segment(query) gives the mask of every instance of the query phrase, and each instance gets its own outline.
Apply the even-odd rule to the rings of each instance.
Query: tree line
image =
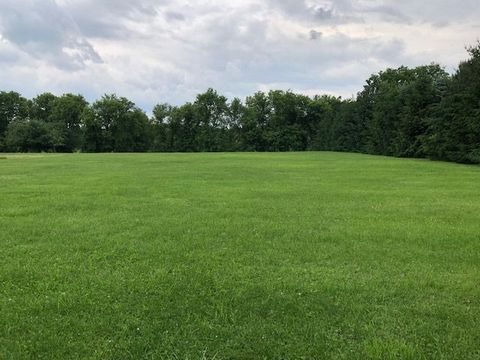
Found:
[[[236,98],[231,101],[211,89],[197,96],[194,102],[178,106],[159,104],[155,106],[151,117],[129,100],[115,95],[106,95],[90,105],[82,95],[66,94],[60,97],[46,92],[30,100],[15,92],[0,92],[0,151],[19,152],[148,152],[283,151],[297,151],[314,150],[356,152],[402,157],[427,158],[466,163],[480,163],[480,43],[468,49],[469,59],[461,63],[454,75],[449,75],[441,66],[434,64],[412,68],[388,69],[370,77],[355,99],[345,99],[327,95],[310,97],[288,91],[258,92],[242,101]]]

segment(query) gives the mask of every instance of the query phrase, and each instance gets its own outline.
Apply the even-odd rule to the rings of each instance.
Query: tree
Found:
[[[227,114],[228,132],[227,131],[228,138],[226,141],[225,151],[238,151],[242,150],[244,146],[242,142],[241,133],[241,123],[242,119],[245,114],[245,107],[242,102],[239,98],[234,98],[228,106]]]
[[[187,103],[179,107],[174,108],[171,114],[169,136],[169,141],[172,151],[188,152],[199,151],[205,150],[199,145],[199,137],[200,125],[199,118],[196,113],[196,109],[195,104]]]
[[[143,152],[148,150],[150,142],[149,123],[148,118],[144,112],[137,108],[135,108],[125,114],[127,115],[118,117],[112,127],[112,137],[114,140],[114,151],[119,152]]]
[[[150,137],[147,136],[149,125],[148,118],[142,110],[136,107],[134,103],[123,97],[118,97],[115,95],[104,95],[101,99],[97,101],[86,111],[82,112],[82,123],[85,129],[85,138],[83,148],[86,151],[104,152],[117,151],[143,151],[148,149]]]
[[[430,120],[434,108],[441,102],[444,90],[449,77],[445,70],[438,65],[433,64],[431,65],[418,67],[414,69],[414,79],[400,91],[400,95],[402,103],[402,109],[398,115],[399,117],[398,125],[393,143],[393,155],[403,157],[411,157],[420,158],[425,157],[425,141],[429,128]]]
[[[426,141],[426,149],[428,156],[434,159],[440,159],[464,163],[480,163],[480,42],[474,47],[469,48],[470,59],[461,63],[458,70],[447,84],[444,97],[432,116],[429,135]]]
[[[88,104],[82,95],[65,94],[64,95],[55,99],[52,104],[51,111],[48,122],[56,124],[62,129],[62,134],[64,138],[64,147],[60,150],[68,152],[71,152],[81,148],[83,140],[83,136],[81,124],[81,118],[85,109]]]
[[[330,150],[350,152],[360,152],[364,149],[365,137],[365,125],[358,111],[358,103],[352,100],[345,101],[342,101],[337,107],[334,118],[335,129],[333,134],[334,144]]]
[[[245,104],[245,111],[241,121],[241,135],[245,150],[252,151],[267,151],[269,147],[268,141],[266,135],[266,131],[270,118],[272,109],[268,98],[266,94],[262,92],[258,92],[252,96],[247,97]]]
[[[83,137],[82,150],[86,152],[102,152],[104,148],[104,129],[102,129],[102,124],[100,119],[96,115],[92,107],[86,107],[82,113],[81,118],[83,133]]]
[[[31,101],[30,105],[29,118],[45,122],[49,122],[52,111],[56,99],[56,96],[48,92],[40,94]]]
[[[7,92],[2,91],[0,94],[0,149],[1,151],[4,136],[9,124],[14,121],[25,120],[28,116],[28,101],[18,93],[13,91]]]
[[[5,138],[6,148],[11,151],[22,152],[56,151],[57,148],[64,146],[61,130],[56,124],[46,123],[42,121],[34,119],[35,120],[20,120],[11,122],[7,129]]]
[[[338,97],[324,95],[311,97],[287,91],[258,92],[246,98],[245,103],[236,97],[231,102],[212,88],[198,95],[193,103],[176,106],[165,104],[156,105],[151,119],[129,99],[107,94],[90,106],[81,95],[66,94],[58,97],[50,93],[40,94],[31,101],[14,92],[0,92],[0,150],[27,151],[74,151],[81,147],[83,151],[95,152],[118,151],[292,151],[315,150],[360,152],[403,157],[426,157],[466,163],[480,163],[480,43],[468,49],[470,58],[460,64],[456,73],[451,77],[437,64],[408,68],[387,69],[371,76],[355,99],[345,100]]]
[[[171,105],[164,103],[155,106],[153,110],[153,117],[150,123],[150,126],[152,135],[151,150],[154,151],[161,151],[159,152],[171,151],[168,142],[169,124],[171,117],[172,112],[174,108]]]
[[[315,96],[309,105],[308,114],[312,128],[312,137],[310,148],[314,150],[333,150],[336,146],[337,139],[336,118],[336,114],[342,102],[341,98],[325,95],[323,96]]]
[[[310,99],[306,96],[295,94],[290,91],[270,91],[268,95],[268,99],[271,109],[271,113],[269,119],[266,133],[266,137],[269,144],[269,150],[276,151],[300,151],[304,150],[308,147],[309,139],[308,133],[310,129],[308,121],[308,107],[310,104]]]
[[[429,130],[429,119],[434,108],[441,100],[441,89],[448,79],[448,75],[440,66],[433,64],[412,69],[403,66],[397,69],[388,69],[372,76],[368,81],[362,92],[358,95],[359,114],[365,125],[365,150],[373,154],[409,157],[424,157],[425,138]]]
[[[194,113],[192,122],[198,124],[198,130],[196,142],[200,151],[218,151],[225,147],[226,135],[229,128],[227,98],[218,94],[215,90],[209,88],[206,92],[198,95],[194,104]]]

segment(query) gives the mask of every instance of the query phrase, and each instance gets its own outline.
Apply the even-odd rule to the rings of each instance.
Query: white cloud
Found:
[[[311,95],[316,91],[349,97],[361,88],[364,81],[370,74],[381,70],[387,66],[416,65],[438,61],[451,70],[466,56],[464,46],[476,42],[480,10],[476,0],[395,1],[391,0],[215,0],[44,0],[18,0],[14,2],[0,2],[0,88],[16,90],[30,97],[41,91],[84,93],[91,101],[108,91],[129,97],[148,111],[157,102],[181,103],[193,100],[197,93],[212,86],[230,97],[248,95],[259,89],[266,90],[273,88],[291,89]]]

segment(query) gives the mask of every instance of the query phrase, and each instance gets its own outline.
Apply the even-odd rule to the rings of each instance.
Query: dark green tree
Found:
[[[290,91],[270,91],[268,95],[268,99],[271,109],[266,134],[269,151],[300,151],[305,150],[308,146],[310,125],[308,122],[308,110],[310,103],[310,99],[306,96],[295,94]]]
[[[5,143],[7,150],[18,152],[28,152],[55,151],[63,146],[64,146],[62,133],[62,129],[55,124],[49,123],[35,119],[33,120],[20,120],[11,122],[8,127],[5,137]]]
[[[426,151],[429,157],[433,158],[464,163],[480,163],[480,43],[473,47],[469,48],[470,59],[461,63],[458,69],[446,87],[445,93],[440,104],[436,108],[431,120],[429,133],[426,142]]]
[[[412,69],[401,67],[397,69],[388,69],[372,76],[357,99],[359,119],[365,124],[365,150],[373,154],[409,157],[424,157],[425,139],[428,132],[431,115],[434,108],[441,100],[442,88],[448,80],[448,75],[439,65],[422,66]]]
[[[311,132],[313,137],[311,141],[310,148],[314,150],[333,150],[336,146],[337,141],[336,114],[342,102],[342,99],[332,96],[325,96],[315,96],[309,104],[308,115],[312,124],[312,128]]]
[[[194,104],[193,123],[197,124],[198,130],[196,137],[197,150],[202,151],[220,151],[226,147],[226,142],[228,138],[227,133],[229,128],[228,117],[228,111],[227,98],[220,95],[213,89],[208,89],[206,92],[198,95]]]
[[[2,149],[2,145],[4,136],[8,126],[11,122],[16,121],[25,120],[28,116],[28,100],[21,96],[19,93],[11,91],[12,92],[6,92],[2,91],[0,94],[0,150]]]
[[[246,98],[244,115],[241,120],[241,136],[244,150],[251,151],[268,151],[269,145],[266,132],[270,119],[272,110],[270,102],[267,95],[262,92],[258,92],[252,96]]]
[[[244,146],[242,142],[241,129],[241,125],[242,119],[245,114],[245,107],[242,102],[239,98],[234,98],[228,106],[227,115],[227,131],[226,133],[227,137],[224,151],[239,151],[243,150]]]
[[[83,141],[83,133],[81,123],[81,118],[85,109],[88,104],[82,95],[65,94],[64,95],[55,99],[54,100],[51,107],[51,112],[47,122],[57,124],[62,130],[62,135],[64,138],[64,147],[58,150],[67,152],[71,152],[81,148]]]
[[[30,105],[29,118],[39,120],[45,122],[49,122],[52,112],[55,101],[57,97],[51,93],[47,92],[41,94],[37,96],[31,101]]]
[[[148,149],[150,137],[147,132],[150,127],[148,118],[143,111],[136,107],[134,103],[123,97],[118,97],[115,95],[104,95],[101,99],[92,104],[92,106],[82,113],[82,123],[85,131],[83,149],[86,151],[101,152],[122,151],[144,151]]]
[[[152,135],[151,150],[157,152],[163,152],[172,151],[169,145],[169,125],[173,108],[171,105],[164,103],[155,106],[153,110],[153,117],[150,124],[151,132]]]

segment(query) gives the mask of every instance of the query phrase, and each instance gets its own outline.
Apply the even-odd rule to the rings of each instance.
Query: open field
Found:
[[[0,359],[199,359],[480,359],[480,167],[446,163],[337,153],[125,154],[7,155],[0,163]]]

